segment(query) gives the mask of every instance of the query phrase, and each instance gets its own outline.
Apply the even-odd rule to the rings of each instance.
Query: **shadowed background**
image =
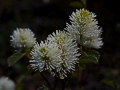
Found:
[[[94,12],[97,16],[98,23],[101,28],[102,26],[103,33],[102,35],[104,44],[101,49],[97,50],[99,51],[101,55],[100,59],[99,64],[88,64],[85,70],[84,69],[84,74],[82,78],[82,82],[79,83],[82,89],[80,90],[119,90],[120,84],[120,31],[120,9],[119,11],[120,6],[117,0],[87,0],[85,5],[84,0],[4,0],[0,0],[0,76],[8,76],[16,82],[21,75],[24,75],[27,69],[26,66],[28,63],[25,58],[17,63],[11,67],[8,67],[7,61],[8,57],[9,57],[15,52],[13,48],[10,44],[10,35],[12,35],[12,32],[18,28],[29,28],[34,32],[38,42],[42,41],[40,40],[45,40],[47,36],[56,30],[63,30],[66,26],[66,22],[69,22],[69,15],[74,11],[81,8],[85,7],[90,11]],[[47,86],[44,80],[38,75],[34,76],[26,76],[26,77],[23,81],[24,85],[23,86],[23,90],[37,90],[38,87],[43,85],[43,84]],[[77,78],[74,78],[74,80],[71,79],[69,85],[66,85],[66,90],[69,90],[71,87],[71,90],[78,90],[77,81],[76,83]],[[47,78],[52,81],[50,82],[54,82],[52,76],[51,76]],[[60,85],[57,85],[58,89],[56,90],[59,90]],[[78,3],[73,3],[75,2],[80,2]]]

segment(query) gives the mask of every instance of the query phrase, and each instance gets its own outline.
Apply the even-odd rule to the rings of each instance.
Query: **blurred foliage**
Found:
[[[85,52],[84,52],[83,56],[82,54],[79,60],[80,65],[81,63],[86,64],[91,63],[98,64],[99,63],[99,59],[100,55],[99,52],[98,52],[94,50],[89,50]]]
[[[17,52],[18,53],[14,53],[11,57],[8,58],[8,65],[11,66],[14,64],[24,56],[25,56],[25,53],[21,53]]]
[[[83,73],[77,72],[77,74],[73,76],[73,77],[69,79],[69,85],[66,85],[66,89],[77,90],[80,88],[80,90],[120,90],[120,12],[119,10],[120,6],[118,0],[64,0],[9,0],[3,1],[5,0],[0,0],[0,46],[1,44],[0,51],[0,76],[8,76],[16,82],[19,87],[23,84],[24,84],[22,89],[16,89],[19,90],[37,90],[40,86],[44,85],[47,86],[45,82],[39,77],[40,75],[36,73],[33,73],[31,70],[27,72],[30,73],[34,76],[25,75],[27,76],[25,78],[21,77],[21,76],[26,74],[27,69],[28,69],[26,65],[30,64],[29,63],[26,58],[24,58],[12,66],[8,67],[7,59],[15,52],[10,43],[10,36],[15,29],[21,27],[26,28],[30,28],[35,34],[38,40],[38,41],[46,39],[47,35],[50,34],[57,29],[61,29],[65,28],[66,24],[66,22],[69,22],[69,15],[71,15],[71,13],[77,9],[84,7],[93,12],[97,14],[97,19],[100,26],[103,30],[103,34],[102,35],[104,43],[103,47],[97,52],[100,52],[99,63],[97,64],[86,64],[88,65],[81,64],[82,69]],[[47,77],[51,80],[51,83],[54,83],[53,78],[52,76]],[[56,90],[59,90],[60,85],[57,85],[58,89]],[[76,76],[80,76],[80,79],[76,78]],[[78,87],[78,83],[80,84]],[[41,87],[40,90],[42,90]],[[81,82],[78,81],[80,80]]]

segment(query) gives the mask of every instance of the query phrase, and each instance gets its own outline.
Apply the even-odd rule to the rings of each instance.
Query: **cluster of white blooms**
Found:
[[[35,70],[39,70],[40,72],[44,70],[48,70],[55,74],[56,75],[58,74],[61,79],[64,79],[62,78],[67,77],[67,72],[70,72],[71,70],[75,70],[75,64],[77,63],[78,57],[79,56],[81,55],[78,53],[78,49],[77,44],[65,31],[56,30],[55,34],[53,31],[52,35],[49,35],[47,39],[47,42],[46,40],[44,44],[42,40],[40,44],[41,45],[37,44],[35,45],[31,52],[32,60],[30,60],[31,64],[31,68],[32,66]]]
[[[31,48],[36,42],[36,38],[34,38],[34,33],[28,28],[16,28],[18,29],[14,31],[13,34],[12,36],[11,34],[11,39],[12,37],[11,42],[13,46],[14,47],[18,47],[19,48],[26,47]]]
[[[90,48],[100,48],[103,44],[101,36],[102,31],[100,27],[96,24],[98,24],[98,21],[95,19],[96,15],[94,13],[90,12],[89,11],[84,9],[79,9],[81,10],[76,10],[76,12],[73,12],[71,16],[70,15],[71,24],[68,24],[67,22],[67,27],[64,29],[67,30],[70,34],[77,42],[79,44],[85,47]]]
[[[12,37],[11,35],[12,40],[11,41],[13,46],[16,47],[29,47],[27,48],[33,47],[30,53],[31,57],[31,60],[29,61],[32,68],[41,72],[47,70],[51,72],[51,74],[58,76],[62,79],[63,79],[68,76],[68,73],[75,70],[76,64],[78,63],[78,59],[80,56],[81,55],[79,51],[80,51],[78,45],[82,46],[86,48],[100,48],[103,44],[101,36],[102,32],[101,28],[97,25],[98,23],[96,19],[95,20],[96,15],[95,14],[84,9],[79,9],[81,10],[76,10],[76,12],[73,12],[71,16],[70,15],[70,20],[71,24],[66,23],[68,24],[67,25],[64,31],[57,30],[48,36],[46,40],[45,41],[41,41],[39,45],[39,43],[36,43],[36,38],[34,38],[34,36],[33,31],[32,33],[30,29],[21,29],[21,28],[14,31]]]
[[[0,90],[15,90],[15,83],[7,77],[1,77],[0,80]]]

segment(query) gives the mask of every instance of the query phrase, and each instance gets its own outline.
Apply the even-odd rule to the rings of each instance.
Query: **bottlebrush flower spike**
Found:
[[[64,29],[67,30],[69,32],[72,37],[76,40],[78,44],[85,46],[83,47],[92,48],[100,48],[103,44],[101,36],[102,32],[102,30],[98,25],[98,21],[95,19],[96,15],[94,13],[90,12],[89,11],[84,9],[79,9],[81,10],[76,10],[76,12],[73,12],[69,19],[70,19],[71,24],[68,24],[67,22],[66,26],[68,26]]]
[[[40,44],[36,43],[33,48],[31,52],[32,59],[30,60],[30,64],[32,68],[41,72],[46,70],[51,71],[60,65],[61,61],[60,60],[60,53],[56,45],[57,44],[52,44],[47,41],[43,42],[42,40]]]
[[[11,34],[11,39],[12,37],[11,42],[11,43],[13,46],[14,47],[20,48],[25,47],[31,48],[36,42],[36,38],[34,37],[34,33],[28,28],[16,28],[18,29],[14,31],[13,34],[12,36]]]
[[[59,74],[59,76],[62,80],[63,79],[68,76],[66,75],[70,72],[75,70],[75,66],[78,61],[78,57],[80,56],[80,53],[78,53],[78,49],[76,41],[73,40],[72,37],[71,37],[64,31],[56,30],[56,32],[54,32],[50,35],[49,35],[47,39],[50,43],[55,44],[57,44],[58,50],[58,51],[62,52],[60,54],[60,60],[62,63],[61,62],[59,66],[55,68],[55,70],[56,72],[52,72],[52,74],[56,75],[54,74],[57,72],[57,74]]]

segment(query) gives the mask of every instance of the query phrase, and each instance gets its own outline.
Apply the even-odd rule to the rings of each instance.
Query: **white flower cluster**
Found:
[[[98,24],[98,21],[95,19],[96,15],[94,13],[90,12],[89,11],[84,9],[79,9],[81,10],[76,10],[76,12],[73,12],[71,16],[70,15],[71,24],[68,24],[67,22],[67,27],[64,29],[67,30],[69,32],[72,37],[76,40],[78,44],[88,48],[100,48],[103,44],[101,36],[102,31],[97,24]]]
[[[36,38],[34,38],[34,34],[33,33],[30,29],[26,28],[18,28],[20,29],[16,28],[18,29],[14,31],[13,34],[12,36],[11,34],[11,39],[12,37],[11,42],[14,47],[22,48],[23,47],[31,48],[36,42]]]
[[[30,60],[31,64],[31,68],[32,66],[35,70],[39,70],[40,72],[44,70],[49,70],[52,74],[59,75],[60,78],[63,79],[65,78],[63,77],[67,77],[67,73],[71,71],[71,70],[75,70],[75,64],[77,63],[78,57],[81,55],[78,52],[78,50],[77,43],[74,41],[73,40],[65,31],[56,30],[55,34],[53,31],[52,35],[49,35],[47,39],[48,40],[44,42],[46,43],[41,42],[39,46],[39,44],[36,44],[31,52],[32,60]]]
[[[0,90],[15,90],[15,83],[7,77],[0,77]]]
[[[33,47],[30,53],[31,57],[31,60],[29,61],[32,68],[41,72],[47,70],[51,72],[51,74],[58,76],[62,79],[63,79],[68,76],[68,73],[75,70],[76,64],[78,63],[78,59],[80,56],[79,48],[78,47],[79,45],[84,47],[87,48],[100,48],[103,44],[101,36],[102,32],[101,28],[97,25],[98,23],[96,19],[95,20],[96,15],[95,14],[84,9],[79,9],[81,10],[76,10],[76,12],[73,12],[71,16],[70,15],[70,20],[71,24],[68,24],[67,22],[67,26],[64,31],[57,30],[50,35],[49,34],[47,38],[45,41],[41,41],[39,45],[39,43],[36,43],[36,38],[34,38],[34,36],[33,31],[32,33],[30,29],[21,29],[21,28],[14,31],[12,37],[11,35],[12,40],[11,41],[13,46],[16,47],[29,47],[27,48]]]

